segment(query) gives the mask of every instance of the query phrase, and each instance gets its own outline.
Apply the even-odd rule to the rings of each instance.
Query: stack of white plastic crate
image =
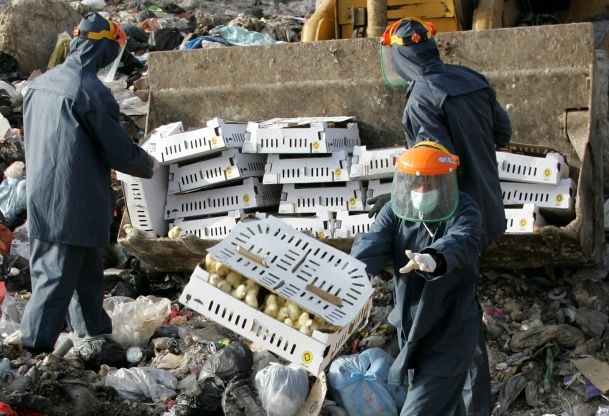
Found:
[[[167,192],[164,214],[164,219],[171,222],[172,226],[179,225],[183,232],[193,234],[202,239],[221,239],[231,232],[243,212],[276,206],[279,204],[280,187],[263,185],[260,180],[264,172],[265,155],[245,154],[241,151],[247,135],[245,123],[229,123],[217,118],[207,122],[205,127],[190,131],[165,136],[157,143],[156,156],[162,165],[169,165]]]
[[[300,231],[307,232],[319,238],[331,237],[333,232],[333,213],[341,211],[351,212],[365,210],[364,204],[365,190],[362,182],[358,180],[350,180],[349,171],[350,160],[354,147],[359,145],[359,132],[356,123],[349,117],[321,117],[314,118],[274,119],[261,123],[249,123],[247,129],[249,136],[243,147],[243,152],[268,155],[263,180],[263,184],[275,184],[282,185],[282,193],[278,211],[280,219]]]
[[[546,219],[540,214],[540,209],[561,214],[571,214],[574,207],[575,183],[569,176],[569,169],[563,156],[557,153],[551,152],[542,157],[531,156],[505,152],[496,152],[503,199],[507,222],[506,233],[531,233],[546,224]]]
[[[395,162],[399,154],[406,149],[403,147],[397,147],[367,150],[366,146],[356,146],[353,152],[350,170],[350,177],[354,179],[367,181],[367,188],[366,199],[391,192],[391,184],[394,171]],[[336,219],[333,234],[334,238],[352,238],[361,233],[367,232],[374,221],[374,218],[369,218],[367,213],[353,213],[343,210],[336,213]],[[364,211],[368,211],[370,207],[366,205]]]

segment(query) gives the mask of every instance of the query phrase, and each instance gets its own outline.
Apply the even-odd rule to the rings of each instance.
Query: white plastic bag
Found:
[[[132,346],[144,346],[171,311],[171,303],[168,299],[151,296],[140,296],[135,300],[128,297],[116,296],[104,299],[104,308],[111,318],[113,327],[112,338],[126,349]]]
[[[309,386],[307,372],[301,367],[291,364],[287,366],[275,363],[271,364],[258,372],[255,378],[255,386],[258,392],[262,406],[269,416],[291,416],[296,414],[307,398],[309,391]]]
[[[5,338],[20,330],[21,312],[16,300],[13,296],[6,294],[1,306],[0,329],[0,337]]]
[[[178,384],[178,380],[173,374],[168,371],[149,367],[134,367],[132,368],[122,368],[118,370],[109,372],[106,377],[105,385],[114,388],[120,396],[132,400],[139,399],[143,396],[150,398],[155,401],[165,398],[176,396],[175,390]]]

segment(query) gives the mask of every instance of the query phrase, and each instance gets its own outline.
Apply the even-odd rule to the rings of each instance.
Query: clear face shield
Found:
[[[459,162],[457,157],[449,153],[415,147],[401,154],[396,167],[392,184],[391,205],[395,215],[402,219],[415,222],[438,222],[446,220],[453,216],[458,204],[458,189],[456,168]],[[412,167],[417,163],[424,167]]]
[[[379,56],[381,69],[386,86],[387,85],[391,87],[407,87],[410,81],[402,77],[397,71],[394,59],[393,58],[392,47],[389,45],[385,45],[381,44],[380,47]]]
[[[406,18],[393,23],[386,28],[381,39],[381,43],[379,53],[379,57],[381,69],[385,83],[391,87],[404,87],[408,85],[410,80],[403,78],[397,71],[392,50],[392,45],[405,45],[417,43],[423,40],[430,39],[435,35],[436,31],[434,25],[428,22],[424,22],[415,18]],[[400,25],[401,22],[406,20],[418,22],[426,31],[422,34],[414,33],[410,38],[406,39],[395,35],[396,30]]]

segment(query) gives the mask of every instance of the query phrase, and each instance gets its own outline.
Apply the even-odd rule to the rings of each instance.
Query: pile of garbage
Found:
[[[367,408],[375,415],[397,415],[406,393],[386,383],[387,372],[397,351],[394,328],[387,324],[387,316],[392,307],[392,282],[388,273],[373,277],[374,305],[367,323],[351,337],[323,375],[317,378],[196,313],[181,307],[176,301],[184,280],[172,291],[165,291],[169,298],[148,295],[135,298],[108,294],[103,305],[113,320],[113,336],[80,339],[66,330],[59,339],[54,354],[34,356],[13,346],[19,318],[28,299],[28,291],[10,292],[3,297],[0,330],[4,341],[0,348],[0,406],[9,406],[18,413],[25,410],[41,412],[36,414],[109,414],[133,415],[145,413],[163,415],[229,414],[234,415],[294,414],[315,400],[319,408],[315,414],[363,414],[358,409]],[[496,408],[493,415],[602,415],[609,403],[609,368],[608,327],[609,287],[606,268],[572,270],[568,269],[512,271],[486,270],[480,280],[479,294],[483,308]],[[148,280],[148,276],[135,261],[126,264],[139,266],[140,281]],[[144,292],[153,293],[157,288],[150,280]],[[135,275],[137,270],[125,268],[120,273]],[[106,279],[113,282],[117,274],[107,274]],[[323,382],[321,393],[313,387]],[[360,402],[366,397],[366,407]]]

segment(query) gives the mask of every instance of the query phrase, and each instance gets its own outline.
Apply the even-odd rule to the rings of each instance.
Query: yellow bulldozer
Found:
[[[552,23],[570,23],[588,20],[595,20],[609,9],[607,2],[602,0],[319,0],[315,12],[306,22],[303,28],[302,41],[309,41],[371,37],[380,36],[387,24],[405,17],[417,17],[433,23],[439,32],[451,32],[471,29],[476,30],[512,27],[519,25],[528,26]]]

